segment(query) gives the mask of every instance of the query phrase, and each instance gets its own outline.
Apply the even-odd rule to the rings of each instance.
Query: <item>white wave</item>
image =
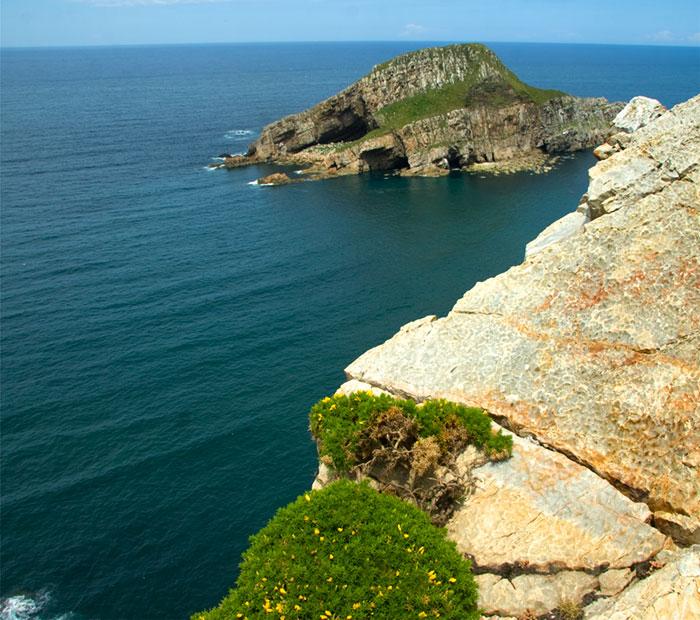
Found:
[[[251,186],[258,186],[260,185],[257,180],[256,180],[246,183]]]
[[[224,138],[228,140],[240,140],[247,139],[255,133],[249,129],[233,129],[228,131],[224,134]]]
[[[211,166],[207,165],[209,166],[204,166],[203,168],[208,171],[213,171],[221,169],[217,166],[218,167]],[[1,618],[0,620],[2,620]]]
[[[50,601],[51,597],[49,591],[44,590],[31,594],[20,594],[0,600],[0,620],[77,620],[76,614],[68,613],[57,615],[47,615],[43,613]]]

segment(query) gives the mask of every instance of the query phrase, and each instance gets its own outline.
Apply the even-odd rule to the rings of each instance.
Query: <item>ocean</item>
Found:
[[[525,243],[551,222],[575,208],[594,160],[588,152],[564,158],[551,174],[490,177],[458,174],[436,180],[368,175],[271,189],[248,184],[272,168],[209,171],[205,166],[221,152],[241,152],[265,124],[330,96],[370,70],[374,64],[425,44],[393,43],[176,46],[1,50],[1,407],[2,459],[0,620],[69,620],[175,619],[216,604],[234,583],[246,540],[280,508],[310,486],[316,467],[315,449],[308,432],[307,409],[343,382],[343,368],[361,353],[392,335],[402,324],[428,314],[444,314],[468,288],[522,261]],[[517,44],[491,45],[521,79],[541,87],[622,101],[643,93],[671,106],[700,91],[700,48]]]

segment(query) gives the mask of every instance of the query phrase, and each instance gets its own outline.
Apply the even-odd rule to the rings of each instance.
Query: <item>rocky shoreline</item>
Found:
[[[551,618],[566,609],[588,620],[676,619],[700,617],[700,100],[700,95],[668,111],[651,99],[635,98],[618,116],[604,146],[596,150],[601,161],[589,171],[590,185],[577,210],[554,223],[529,245],[524,263],[469,290],[445,318],[429,316],[404,326],[394,337],[350,363],[341,393],[365,390],[421,401],[440,397],[488,410],[495,426],[513,434],[513,458],[499,463],[475,463],[469,449],[459,457],[457,465],[479,482],[447,524],[449,536],[473,563],[480,592],[479,604],[489,618]],[[322,463],[314,487],[322,487],[337,475]]]
[[[442,176],[453,170],[475,170],[482,172],[546,171],[555,155],[596,147],[609,135],[612,120],[624,105],[599,98],[577,98],[561,92],[538,89],[523,83],[485,46],[476,43],[424,49],[400,56],[374,68],[372,72],[340,93],[303,112],[286,117],[265,127],[257,140],[250,145],[246,154],[228,157],[210,167],[230,169],[259,164],[287,165],[302,169],[301,179],[315,180],[374,171],[394,171],[413,176]]]

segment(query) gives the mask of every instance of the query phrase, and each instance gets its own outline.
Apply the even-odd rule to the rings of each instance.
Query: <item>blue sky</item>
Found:
[[[700,45],[700,0],[108,0],[0,0],[1,21],[0,44],[4,46],[38,46],[269,41],[374,40],[478,41],[519,41],[683,45]]]

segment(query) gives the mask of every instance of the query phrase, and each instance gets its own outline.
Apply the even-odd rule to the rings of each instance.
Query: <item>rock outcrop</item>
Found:
[[[408,169],[413,174],[437,175],[482,162],[507,162],[594,147],[609,133],[611,122],[623,106],[600,99],[585,99],[568,96],[558,91],[546,91],[523,84],[486,46],[477,43],[425,49],[403,55],[374,68],[372,72],[340,93],[303,112],[286,117],[264,128],[259,138],[250,145],[247,155],[227,158],[223,167],[239,167],[248,163],[271,162],[307,165],[309,179],[376,170]]]
[[[700,330],[700,203],[698,191],[700,172],[700,96],[669,111],[635,133],[626,149],[593,167],[588,195],[582,206],[593,220],[584,226],[577,222],[573,234],[530,256],[523,264],[476,286],[461,299],[447,317],[422,323],[363,355],[346,369],[348,376],[418,399],[442,397],[486,408],[516,432],[535,436],[540,442],[576,459],[655,511],[700,518]]]
[[[584,620],[680,620],[700,618],[700,545],[675,554],[665,566],[645,579],[634,584],[626,590],[616,599],[603,599],[592,604],[584,610]]]
[[[406,325],[392,339],[361,356],[345,370],[349,380],[341,389],[346,393],[365,388],[420,400],[440,397],[489,410],[495,422],[515,432],[513,458],[500,463],[473,463],[467,450],[459,459],[478,484],[446,526],[459,549],[473,560],[480,586],[480,605],[488,615],[513,616],[548,613],[564,605],[585,607],[586,619],[691,618],[700,613],[700,546],[676,552],[666,533],[682,546],[698,542],[700,517],[700,95],[659,115],[647,114],[645,124],[616,142],[615,152],[590,170],[590,188],[576,211],[550,226],[530,246],[524,263],[469,290],[445,318],[429,316]],[[325,470],[316,485],[327,483],[335,474]]]

